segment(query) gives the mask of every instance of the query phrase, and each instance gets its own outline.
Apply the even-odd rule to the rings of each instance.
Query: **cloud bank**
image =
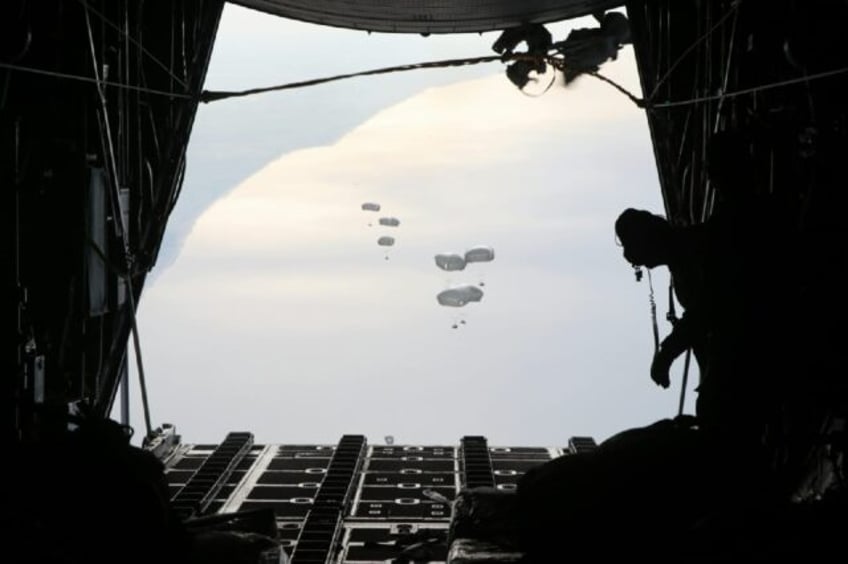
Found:
[[[537,99],[522,95],[501,75],[429,89],[382,111],[329,145],[289,152],[258,171],[206,211],[195,224],[176,263],[149,288],[142,299],[140,317],[151,398],[157,420],[173,422],[189,441],[215,441],[234,428],[252,430],[260,441],[335,442],[342,433],[364,433],[373,439],[392,434],[399,443],[453,442],[464,434],[485,434],[492,444],[564,444],[571,435],[605,436],[675,413],[678,394],[654,388],[647,375],[652,351],[646,282],[636,284],[613,239],[613,221],[629,205],[662,209],[645,115],[611,87],[586,76],[569,88],[556,87]],[[495,248],[496,260],[459,272],[443,272],[432,261],[437,252],[460,252],[481,243]],[[440,308],[435,296],[450,285],[485,282],[485,298],[462,308]],[[607,73],[635,90],[639,89],[632,54],[625,52]],[[359,209],[366,200],[382,203],[381,213],[401,219],[398,228],[377,226],[378,215]],[[387,251],[375,243],[380,235],[393,235],[398,242]],[[654,275],[658,296],[664,296],[663,276]],[[459,315],[466,323],[452,330]]]

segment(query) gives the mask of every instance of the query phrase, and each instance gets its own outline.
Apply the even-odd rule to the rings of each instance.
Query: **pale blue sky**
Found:
[[[307,89],[214,103],[200,107],[190,146],[186,182],[167,234],[160,263],[140,302],[139,321],[154,423],[172,422],[188,442],[218,441],[230,430],[252,430],[260,442],[335,442],[343,433],[364,433],[375,443],[390,434],[400,443],[452,443],[465,434],[485,434],[492,444],[559,445],[575,434],[599,438],[676,413],[681,366],[675,366],[672,390],[659,390],[647,376],[653,347],[646,280],[638,284],[614,241],[613,221],[626,206],[663,209],[645,115],[623,96],[589,76],[536,98],[519,93],[496,65],[359,79]],[[208,89],[240,89],[400,63],[487,54],[496,34],[422,37],[367,34],[288,21],[227,5],[207,80]],[[495,247],[496,259],[471,273],[444,273],[434,266],[435,253],[462,251],[479,243]],[[450,284],[477,282],[485,276],[485,298],[460,310],[467,324],[452,330],[458,311],[439,307],[434,296]],[[637,92],[639,84],[631,51],[627,49],[603,71]],[[402,223],[397,229],[367,227],[370,216],[358,206],[375,200]],[[663,333],[667,275],[654,275]],[[375,239],[385,233],[397,237],[387,262]],[[565,37],[570,25],[551,26],[556,38]],[[132,424],[141,429],[140,409],[136,407]]]

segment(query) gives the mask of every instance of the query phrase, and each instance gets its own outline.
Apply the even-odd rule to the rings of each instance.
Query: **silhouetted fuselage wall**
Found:
[[[223,0],[186,0],[144,3],[127,0],[13,0],[0,6],[0,117],[2,123],[0,181],[3,185],[6,239],[11,245],[5,283],[15,311],[8,316],[14,337],[4,346],[16,369],[15,377],[5,377],[4,397],[10,400],[3,427],[25,433],[33,402],[59,406],[80,399],[89,399],[101,413],[108,410],[125,367],[132,308],[141,292],[147,271],[154,265],[168,215],[179,193],[185,162],[185,152],[223,5]]]
[[[848,73],[784,85],[780,83],[848,67],[848,51],[844,45],[844,30],[848,24],[848,7],[842,2],[819,0],[804,2],[784,0],[767,4],[730,0],[653,0],[627,2],[644,96],[649,102],[647,113],[668,218],[677,225],[699,223],[711,215],[717,198],[708,181],[706,166],[708,142],[716,132],[734,130],[750,135],[750,168],[772,194],[785,194],[797,204],[798,222],[808,229],[835,222],[832,205],[842,205],[845,148],[848,90]],[[817,210],[809,209],[815,199]]]

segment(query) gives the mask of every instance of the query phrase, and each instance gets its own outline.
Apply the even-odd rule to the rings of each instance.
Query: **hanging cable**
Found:
[[[145,438],[152,436],[153,431],[151,421],[150,410],[147,392],[145,375],[142,357],[139,333],[137,324],[135,299],[131,282],[129,278],[124,278],[127,285],[127,291],[130,307],[130,312],[131,330],[138,373],[145,425],[147,433]]]
[[[726,59],[724,65],[724,74],[720,93],[726,92],[730,76],[732,58],[736,41],[738,20],[740,11],[738,9],[733,11],[734,15],[730,36]],[[700,220],[704,222],[714,209],[715,199],[715,190],[713,184],[707,179],[704,190],[704,198]],[[725,100],[727,97],[723,94],[719,99],[714,115],[712,135],[718,132]]]
[[[145,378],[136,318],[135,313],[135,305],[131,282],[132,272],[117,267],[109,258],[104,251],[87,233],[84,237],[86,241],[113,274],[124,280],[127,284],[127,291],[129,295],[131,311],[131,326],[137,366],[139,374],[142,400],[144,410],[145,424],[149,435],[152,429],[148,399],[147,400],[146,382]]]
[[[730,98],[743,95],[806,82],[848,73],[848,67],[844,67],[839,69],[831,70],[795,78],[735,91],[700,97],[685,100],[648,104],[648,109],[660,109],[685,106],[705,102],[717,100],[723,97]]]
[[[116,82],[103,79],[98,80],[90,77],[59,72],[18,65],[10,63],[0,62],[0,68],[40,75],[89,83],[115,87],[121,89],[135,91],[172,98],[187,99],[195,98],[189,94],[172,92]]]
[[[204,103],[235,97],[242,97],[262,93],[311,86],[356,77],[383,74],[421,69],[473,65],[505,60],[516,60],[518,57],[504,59],[498,55],[480,57],[426,62],[378,69],[290,83],[276,86],[239,91],[203,91],[198,98]],[[608,83],[625,95],[637,106],[648,110],[680,107],[753,93],[848,73],[848,67],[841,68],[735,91],[677,101],[654,103],[637,97],[610,79],[596,72],[584,73]],[[189,94],[166,91],[128,84],[82,76],[0,62],[0,68],[102,85],[172,98],[183,99],[195,99]]]
[[[614,81],[597,72],[590,71],[585,73],[611,85],[626,96],[639,108],[645,108],[647,103],[645,99],[639,98],[623,87]]]
[[[86,0],[77,0],[86,10],[90,10],[93,13],[104,23],[117,31],[142,51],[142,53],[155,63],[187,90],[190,88],[184,81],[174,74],[168,66],[149,51],[138,41],[110,20],[102,13],[90,6]]]
[[[737,27],[739,10],[735,10],[728,48],[727,58],[725,62],[724,75],[722,83],[722,92],[726,91],[729,80],[732,58],[737,32]],[[715,134],[718,130],[723,104],[726,97],[722,96],[719,100],[718,106],[716,110],[713,132]]]
[[[697,47],[705,40],[732,15],[738,11],[741,0],[735,0],[732,5],[731,9],[726,13],[709,29],[697,39],[677,57],[674,63],[671,64],[666,72],[657,82],[653,90],[649,99],[653,99],[657,94],[661,85],[666,81],[681,62]]]
[[[338,75],[322,78],[290,83],[274,86],[238,91],[212,91],[204,90],[200,96],[200,100],[205,103],[229,98],[249,96],[249,95],[297,88],[316,85],[355,77],[376,75],[430,68],[442,68],[490,63],[505,60],[512,60],[512,58],[505,58],[499,55],[478,57],[454,59],[426,62],[388,67]]]
[[[93,69],[101,108],[98,116],[101,123],[101,142],[104,142],[109,164],[108,169],[110,173],[116,215],[115,222],[120,224],[120,236],[122,240],[124,256],[127,272],[132,272],[132,262],[127,227],[124,223],[119,191],[119,181],[106,100],[101,81],[90,18],[87,6],[85,6],[85,17]],[[129,300],[131,329],[138,372],[147,437],[152,435],[152,427],[143,365],[137,326],[134,290],[131,276],[127,275],[124,279]],[[105,140],[102,138],[105,131]]]

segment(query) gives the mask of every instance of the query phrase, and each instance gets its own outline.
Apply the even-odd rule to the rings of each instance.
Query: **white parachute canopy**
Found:
[[[466,259],[461,255],[453,253],[446,253],[444,254],[437,254],[435,257],[435,264],[441,269],[447,271],[459,271],[464,270],[466,266]]]
[[[450,307],[462,307],[471,302],[479,302],[482,298],[484,294],[480,288],[472,285],[464,285],[447,289],[441,292],[437,296],[437,300],[440,305]]]
[[[366,202],[361,205],[361,209],[364,211],[368,211],[379,212],[381,208],[380,203]]]
[[[383,217],[379,219],[379,224],[382,226],[397,227],[401,224],[398,218],[392,217]]]
[[[472,276],[480,276],[478,284],[481,287],[486,285],[482,270],[477,263],[484,263],[493,261],[495,253],[493,247],[483,246],[476,246],[467,250],[464,256],[465,261],[469,266],[469,270]]]
[[[394,245],[395,241],[394,237],[388,236],[382,236],[377,240],[377,244],[380,246],[389,247]]]
[[[466,251],[464,258],[466,263],[489,262],[494,260],[494,249],[486,246],[477,246]]]

